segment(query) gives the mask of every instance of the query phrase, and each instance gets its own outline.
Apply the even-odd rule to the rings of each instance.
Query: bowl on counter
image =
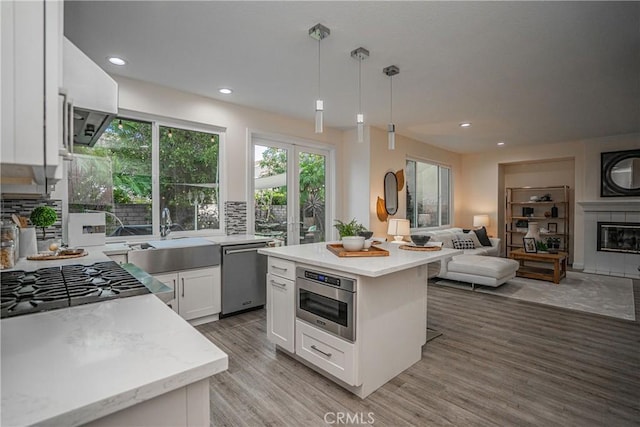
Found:
[[[430,236],[426,235],[411,235],[411,241],[417,246],[423,246],[430,240]]]
[[[357,235],[362,236],[366,239],[365,240],[371,239],[373,235],[373,231],[362,231]]]
[[[362,236],[342,236],[342,242],[343,248],[347,251],[358,251],[363,249],[364,247],[365,238]]]

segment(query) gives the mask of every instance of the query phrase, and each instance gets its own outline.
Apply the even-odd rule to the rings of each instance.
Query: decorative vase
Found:
[[[557,218],[558,216],[558,209],[555,204],[551,209],[551,217],[553,218]]]
[[[528,230],[525,236],[523,237],[528,238],[533,238],[537,241],[541,241],[540,240],[539,224],[536,222],[529,222],[528,225]]]

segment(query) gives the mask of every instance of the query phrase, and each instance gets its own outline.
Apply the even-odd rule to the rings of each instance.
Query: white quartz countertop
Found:
[[[2,392],[1,425],[8,426],[39,424],[73,426],[88,422],[226,370],[228,366],[228,356],[153,295],[138,296],[9,318],[1,320],[1,388]]]
[[[16,270],[33,271],[42,268],[55,267],[78,264],[83,265],[90,265],[97,262],[110,261],[107,255],[101,250],[104,247],[88,247],[83,249],[89,254],[81,257],[46,261],[44,260],[28,260],[25,258],[20,258],[12,270]],[[11,270],[2,270],[6,272]]]
[[[259,253],[266,255],[312,265],[369,277],[377,277],[447,258],[456,255],[463,254],[461,250],[443,248],[438,251],[413,251],[400,249],[398,244],[385,243],[374,245],[390,251],[390,256],[362,257],[340,257],[327,250],[327,242],[258,249]]]

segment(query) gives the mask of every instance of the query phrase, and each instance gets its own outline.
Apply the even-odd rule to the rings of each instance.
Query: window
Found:
[[[154,122],[115,118],[93,148],[76,145],[74,160],[70,164],[68,178],[69,200],[69,212],[85,212],[98,211],[107,213],[107,236],[148,235],[158,234],[160,224],[154,224],[154,213],[168,207],[171,214],[171,231],[216,230],[220,229],[219,172],[220,133],[189,129],[183,125],[172,127]],[[153,176],[159,177],[155,182]]]
[[[451,176],[450,168],[435,164],[412,160],[407,160],[406,164],[407,206],[407,217],[412,228],[444,226],[451,223],[451,188],[450,184]]]

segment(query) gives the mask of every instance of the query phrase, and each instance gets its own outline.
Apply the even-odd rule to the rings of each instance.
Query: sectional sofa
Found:
[[[473,289],[478,285],[497,287],[514,277],[519,266],[518,262],[510,259],[500,258],[501,242],[500,238],[486,238],[486,231],[479,231],[477,236],[474,231],[464,232],[463,228],[449,228],[424,232],[431,237],[430,241],[443,243],[443,247],[462,249],[464,254],[455,256],[440,262],[439,269],[430,269],[431,275],[446,279],[471,283]],[[485,243],[491,243],[490,247]]]

